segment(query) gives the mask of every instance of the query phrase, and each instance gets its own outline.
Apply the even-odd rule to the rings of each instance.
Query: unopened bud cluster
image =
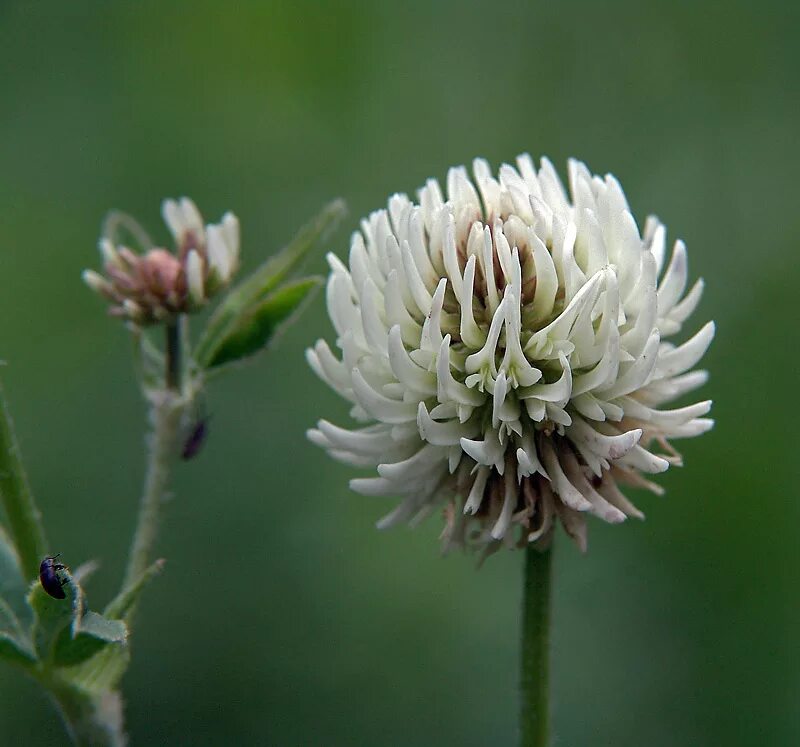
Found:
[[[199,310],[218,291],[229,284],[239,265],[239,225],[237,217],[228,211],[219,223],[204,226],[202,217],[193,201],[185,197],[179,201],[165,200],[162,205],[162,215],[174,238],[176,246],[175,254],[163,248],[150,248],[142,255],[127,247],[118,245],[107,235],[100,240],[100,248],[104,265],[104,275],[87,269],[82,277],[88,286],[111,302],[110,313],[141,326],[167,321],[179,314]]]

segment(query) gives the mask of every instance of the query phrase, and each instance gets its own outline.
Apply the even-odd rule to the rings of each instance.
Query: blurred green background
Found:
[[[715,317],[719,334],[706,360],[717,426],[711,435],[681,444],[688,465],[663,476],[667,497],[638,496],[648,521],[611,527],[592,522],[589,553],[583,557],[559,535],[555,613],[555,724],[561,746],[788,745],[800,743],[800,642],[797,449],[798,301],[800,222],[797,182],[800,90],[797,4],[684,2],[435,3],[3,2],[0,9],[0,358],[25,457],[53,545],[73,566],[91,557],[103,563],[88,591],[100,607],[117,587],[135,513],[143,458],[143,408],[132,376],[127,336],[78,280],[81,268],[98,264],[95,245],[102,216],[112,206],[127,210],[165,239],[158,208],[163,196],[192,195],[209,220],[232,208],[242,219],[246,269],[280,246],[325,200],[342,195],[352,212],[329,247],[344,257],[356,221],[395,191],[409,191],[480,154],[496,166],[523,151],[550,156],[562,171],[570,154],[619,177],[639,220],[654,211],[688,244],[692,275],[706,277],[707,291],[694,325]],[[160,545],[168,570],[146,594],[125,686],[132,745],[506,745],[515,743],[520,553],[495,555],[479,572],[470,556],[439,557],[436,518],[419,529],[378,533],[372,524],[390,505],[347,492],[348,470],[305,442],[304,431],[322,415],[343,423],[346,409],[305,367],[303,348],[331,331],[320,299],[271,354],[216,383],[209,397],[213,433],[200,459],[180,468]],[[56,714],[38,689],[7,668],[0,670],[0,745],[65,744]]]

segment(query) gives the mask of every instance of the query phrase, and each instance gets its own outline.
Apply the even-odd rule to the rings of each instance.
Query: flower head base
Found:
[[[226,212],[219,224],[203,225],[202,218],[193,201],[184,197],[180,201],[164,200],[161,211],[176,243],[176,254],[161,248],[148,248],[144,254],[137,254],[128,247],[116,245],[111,236],[104,236],[99,243],[104,263],[105,276],[90,270],[84,271],[83,278],[91,288],[113,303],[110,313],[127,319],[140,326],[167,321],[179,314],[197,311],[219,290],[229,284],[239,265],[239,224],[235,215]],[[123,217],[135,233],[149,243],[145,234],[131,218]]]
[[[681,460],[667,439],[698,435],[711,427],[708,401],[669,410],[660,407],[705,383],[705,371],[692,371],[714,337],[712,322],[681,344],[670,342],[701,299],[702,280],[686,294],[687,261],[684,243],[677,241],[665,270],[665,228],[651,216],[641,236],[619,184],[612,176],[596,177],[579,161],[569,162],[570,195],[546,158],[538,171],[528,156],[522,156],[517,169],[504,165],[495,179],[483,160],[474,161],[475,186],[463,168],[450,169],[446,201],[436,181],[428,181],[415,205],[405,194],[392,196],[387,209],[373,213],[352,238],[348,267],[329,254],[328,310],[338,336],[339,360],[323,340],[306,354],[315,373],[353,405],[350,415],[365,425],[349,431],[322,420],[308,436],[337,459],[356,466],[377,468],[377,476],[354,479],[350,487],[366,495],[403,497],[398,507],[378,523],[382,527],[420,518],[444,503],[444,547],[474,542],[493,548],[549,540],[557,518],[582,549],[586,546],[585,514],[613,523],[641,514],[620,491],[619,484],[662,490],[642,475],[661,472]]]

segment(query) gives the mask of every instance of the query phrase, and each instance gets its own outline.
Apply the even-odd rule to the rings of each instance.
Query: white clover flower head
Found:
[[[586,547],[585,516],[591,513],[612,524],[641,514],[618,489],[621,484],[663,491],[643,476],[682,462],[668,440],[698,435],[711,428],[709,400],[671,410],[662,406],[704,384],[706,371],[692,371],[715,336],[711,321],[680,345],[672,341],[701,299],[702,279],[687,292],[687,257],[684,243],[677,240],[665,269],[665,226],[650,216],[641,235],[616,178],[593,176],[582,162],[569,161],[569,195],[546,158],[538,170],[526,154],[494,176],[485,160],[473,162],[474,184],[463,167],[449,170],[446,199],[433,179],[418,192],[418,205],[401,193],[389,198],[388,209],[372,213],[352,237],[348,267],[331,253],[327,304],[341,358],[321,339],[306,355],[317,376],[352,404],[351,416],[363,425],[351,431],[322,420],[308,433],[311,440],[345,463],[377,470],[377,475],[351,480],[351,488],[366,495],[402,497],[399,505],[379,522],[380,528],[418,519],[444,505],[444,547],[478,543],[488,549],[549,541],[557,518],[582,550]]]
[[[193,312],[204,306],[213,295],[229,284],[239,266],[239,225],[237,217],[228,211],[219,224],[204,225],[202,217],[193,201],[184,196],[179,201],[166,199],[162,204],[162,215],[175,240],[176,253],[153,247],[146,234],[132,218],[121,215],[113,223],[114,229],[121,223],[148,248],[141,255],[114,240],[114,230],[107,230],[99,245],[104,264],[105,276],[91,270],[84,271],[83,278],[87,285],[111,302],[110,313],[127,319],[141,326],[153,324],[173,318],[176,314]]]

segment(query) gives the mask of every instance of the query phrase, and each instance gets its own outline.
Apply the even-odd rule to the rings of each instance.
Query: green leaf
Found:
[[[85,598],[81,587],[73,578],[68,569],[59,573],[68,580],[63,587],[66,599],[56,599],[46,593],[38,581],[32,583],[28,596],[28,602],[34,614],[33,637],[34,646],[39,658],[44,661],[50,661],[53,655],[55,642],[66,628],[71,635],[74,628],[78,628],[86,608]]]
[[[23,577],[28,580],[37,577],[40,561],[46,552],[47,544],[41,519],[41,515],[34,501],[23,465],[12,421],[3,391],[0,386],[0,499],[4,508],[8,531],[19,559]]]
[[[28,623],[32,621],[30,611],[25,602],[25,593],[27,589],[27,584],[23,579],[18,556],[7,533],[0,526],[0,631],[8,628],[3,624],[4,615],[2,606],[7,605],[10,613],[16,620],[22,620]]]
[[[4,600],[0,598],[0,658],[19,665],[29,665],[36,662],[35,654],[30,640],[20,624],[10,605]]]
[[[84,614],[77,625],[63,628],[56,639],[53,651],[53,661],[56,666],[73,666],[89,659],[110,643],[119,644],[126,644],[128,632],[125,623],[120,620],[110,620],[95,612],[89,611]]]
[[[36,659],[35,655],[28,645],[18,638],[7,632],[0,632],[0,658],[10,663],[26,667],[36,663]]]
[[[311,222],[304,226],[286,247],[268,260],[228,294],[212,316],[195,350],[194,358],[202,368],[208,368],[232,327],[237,326],[237,320],[265,301],[272,292],[298,268],[314,247],[324,242],[336,227],[346,213],[344,201],[338,200],[327,205]]]
[[[204,363],[205,367],[209,369],[248,358],[263,350],[274,337],[281,327],[285,323],[309,301],[324,281],[321,277],[312,277],[299,280],[281,287],[262,301],[253,305],[243,312],[227,329],[225,335],[218,340],[218,344]]]
[[[24,587],[25,585],[21,574],[19,558],[10,537],[1,525],[0,528],[0,592],[13,588]]]
[[[160,573],[163,568],[165,563],[165,559],[159,559],[152,564],[141,574],[137,580],[123,590],[109,603],[104,611],[105,617],[113,620],[124,618],[128,612],[135,604],[142,590],[154,577]]]
[[[58,571],[68,581],[63,587],[66,599],[56,599],[48,595],[37,581],[32,585],[29,595],[29,603],[35,614],[35,622],[33,628],[33,638],[36,651],[40,660],[54,667],[73,667],[93,658],[110,645],[124,645],[127,641],[128,629],[123,621],[108,619],[97,612],[89,611],[82,588],[69,570]]]
[[[102,695],[113,689],[118,685],[130,662],[130,646],[119,643],[114,644],[110,643],[100,648],[98,652],[89,658],[73,666],[63,666],[57,670],[60,676],[85,692],[95,695]]]
[[[25,666],[35,663],[36,659],[32,643],[26,629],[31,617],[30,610],[24,603],[25,598],[24,594],[25,584],[22,578],[17,555],[6,533],[0,527],[0,658],[12,663]],[[20,624],[20,618],[24,620],[26,625]]]
[[[74,637],[84,636],[93,638],[108,643],[126,643],[128,634],[127,627],[123,621],[107,619],[105,616],[93,611],[88,611],[81,618],[73,633]]]

